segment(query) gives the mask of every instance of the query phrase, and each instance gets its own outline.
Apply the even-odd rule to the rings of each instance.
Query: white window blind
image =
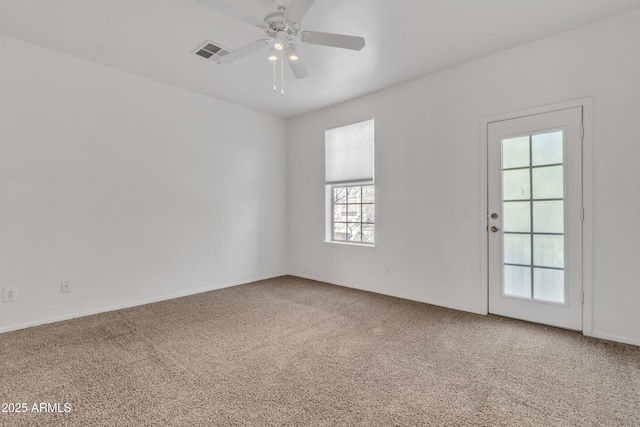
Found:
[[[325,167],[327,184],[340,184],[363,181],[373,181],[374,177],[374,119],[325,131]]]

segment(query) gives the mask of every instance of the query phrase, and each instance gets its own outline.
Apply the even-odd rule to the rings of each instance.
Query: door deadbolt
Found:
[[[492,213],[491,216],[492,219],[496,219],[498,218],[498,214],[496,213]]]

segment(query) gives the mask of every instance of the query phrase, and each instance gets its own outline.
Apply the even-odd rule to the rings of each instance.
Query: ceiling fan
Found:
[[[311,31],[301,31],[300,22],[312,5],[315,0],[274,0],[275,11],[267,15],[261,20],[222,1],[216,0],[198,0],[203,4],[239,20],[260,28],[265,32],[267,38],[257,40],[225,55],[215,61],[221,64],[230,62],[269,45],[269,60],[276,61],[281,53],[286,58],[295,77],[299,79],[308,76],[308,71],[298,56],[295,39],[307,43],[361,51],[365,44],[364,38],[355,36]]]

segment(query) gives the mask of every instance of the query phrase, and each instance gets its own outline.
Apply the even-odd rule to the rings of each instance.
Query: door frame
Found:
[[[488,206],[488,127],[490,123],[582,106],[584,133],[582,151],[582,197],[584,213],[584,220],[582,226],[582,286],[584,294],[584,302],[582,307],[583,327],[582,334],[591,337],[593,330],[592,314],[593,310],[592,244],[593,240],[593,201],[592,196],[593,174],[593,132],[593,99],[589,97],[579,99],[480,118],[480,205],[479,218],[481,263],[480,264],[480,306],[483,314],[489,314],[489,285]]]

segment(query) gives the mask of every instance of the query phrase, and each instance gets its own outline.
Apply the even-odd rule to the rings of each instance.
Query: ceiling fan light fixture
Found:
[[[274,43],[275,48],[279,50],[282,50],[287,46],[288,42],[288,36],[286,32],[284,31],[278,31],[276,35],[276,37]]]
[[[299,58],[297,50],[297,46],[294,44],[290,44],[288,51],[288,56],[289,60],[293,61],[297,61]]]

